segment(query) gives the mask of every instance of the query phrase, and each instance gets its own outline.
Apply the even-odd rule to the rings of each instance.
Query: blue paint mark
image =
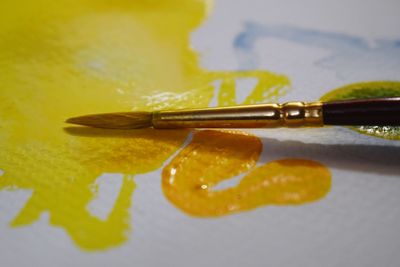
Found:
[[[307,46],[325,49],[329,51],[329,55],[314,63],[322,68],[328,69],[334,71],[340,79],[359,79],[363,80],[380,79],[400,79],[400,40],[374,40],[374,44],[372,47],[365,39],[344,34],[338,33],[326,32],[289,26],[277,25],[263,25],[251,22],[246,22],[244,31],[237,36],[234,42],[234,47],[240,62],[239,63],[241,69],[254,69],[258,67],[258,57],[254,47],[258,40],[265,38],[272,38],[279,39]]]

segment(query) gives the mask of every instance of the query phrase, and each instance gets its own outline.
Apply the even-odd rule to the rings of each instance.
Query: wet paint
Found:
[[[50,224],[64,228],[78,246],[86,250],[104,249],[122,244],[129,237],[131,201],[135,186],[133,175],[159,169],[166,160],[181,147],[189,132],[183,131],[158,131],[154,130],[126,131],[111,131],[81,128],[63,129],[65,118],[91,113],[137,110],[153,110],[171,108],[203,107],[208,105],[213,96],[215,81],[231,81],[242,78],[254,78],[259,81],[247,101],[258,102],[282,95],[290,82],[285,76],[273,74],[266,71],[229,72],[208,72],[199,66],[197,53],[190,48],[190,34],[207,16],[210,9],[210,1],[130,1],[126,0],[108,1],[83,0],[78,2],[41,0],[36,1],[20,0],[16,1],[3,1],[0,5],[0,112],[0,169],[5,172],[0,178],[0,189],[7,190],[27,189],[33,192],[30,199],[11,223],[12,227],[28,225],[36,221],[44,212],[48,212]],[[86,206],[97,196],[92,188],[102,173],[121,173],[125,175],[119,195],[108,217],[104,221],[91,214]]]
[[[378,97],[391,97],[400,96],[400,82],[390,81],[376,81],[372,82],[365,82],[352,84],[342,87],[329,92],[320,98],[323,101],[342,100],[353,99],[357,99]],[[357,127],[349,127],[352,129],[360,133],[391,140],[400,140],[400,127],[396,126],[361,126]]]
[[[204,131],[193,134],[193,140],[164,168],[162,176],[162,186],[164,194],[176,207],[193,216],[208,217],[221,216],[236,212],[249,210],[266,205],[297,205],[316,201],[322,198],[330,191],[331,181],[330,171],[323,165],[314,161],[301,159],[285,159],[273,161],[260,166],[256,166],[262,149],[262,143],[257,137],[238,132]],[[238,184],[225,189],[213,189],[220,183],[239,175],[245,175]]]

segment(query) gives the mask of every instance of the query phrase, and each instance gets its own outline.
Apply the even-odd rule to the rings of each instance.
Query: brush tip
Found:
[[[152,127],[152,112],[122,112],[120,113],[109,113],[101,114],[87,115],[76,117],[70,118],[65,121],[67,123],[98,128],[115,129],[135,129]]]

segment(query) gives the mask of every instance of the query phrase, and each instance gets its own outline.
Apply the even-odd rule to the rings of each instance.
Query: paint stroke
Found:
[[[63,228],[80,248],[91,251],[111,248],[123,244],[129,237],[131,228],[130,215],[132,195],[135,189],[134,175],[145,173],[158,169],[175,152],[180,148],[188,135],[188,131],[160,131],[154,130],[116,131],[82,128],[63,129],[66,118],[84,114],[127,110],[156,110],[168,108],[206,107],[214,96],[214,81],[230,81],[243,78],[255,78],[258,82],[247,101],[254,103],[281,96],[289,85],[289,78],[265,71],[252,70],[244,72],[208,72],[199,66],[197,53],[190,48],[190,34],[209,14],[211,1],[190,0],[186,1],[170,0],[157,2],[151,1],[102,1],[88,0],[71,3],[67,0],[54,1],[46,0],[20,0],[0,2],[0,128],[0,169],[5,172],[0,178],[0,190],[24,189],[32,191],[32,196],[12,222],[11,227],[26,226],[35,222],[43,212],[48,212],[50,225]],[[98,177],[105,173],[122,173],[124,177],[120,192],[108,216],[104,219],[98,218],[89,212],[88,206],[97,195],[92,189]],[[231,90],[226,96],[230,99],[235,92]]]
[[[330,70],[335,72],[339,79],[346,80],[400,79],[400,39],[395,40],[379,39],[368,41],[363,38],[349,35],[341,33],[329,32],[283,25],[264,25],[253,22],[248,22],[244,24],[244,30],[235,38],[234,45],[241,69],[254,69],[259,65],[257,53],[255,49],[256,43],[262,39],[270,38],[284,40],[296,44],[328,50],[329,54],[315,63],[319,67]]]
[[[262,144],[259,138],[239,132],[225,131],[207,131],[196,132],[190,144],[183,149],[164,169],[162,175],[162,188],[165,195],[176,207],[192,216],[207,217],[221,216],[237,212],[251,210],[261,206],[270,205],[298,205],[313,202],[321,199],[330,191],[331,183],[331,173],[325,166],[315,161],[300,159],[284,159],[270,162],[258,167],[256,165],[262,150]],[[226,189],[218,190],[213,189],[221,182],[239,175],[244,175],[238,185]]]

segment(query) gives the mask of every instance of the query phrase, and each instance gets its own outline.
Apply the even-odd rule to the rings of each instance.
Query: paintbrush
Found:
[[[332,102],[290,102],[283,104],[264,104],[208,108],[158,111],[150,112],[125,112],[87,115],[68,119],[66,122],[81,125],[99,128],[120,129],[134,129],[151,127],[160,129],[171,128],[264,128],[287,127],[319,127],[327,125],[400,126],[400,96],[391,98],[378,98],[336,101]]]

